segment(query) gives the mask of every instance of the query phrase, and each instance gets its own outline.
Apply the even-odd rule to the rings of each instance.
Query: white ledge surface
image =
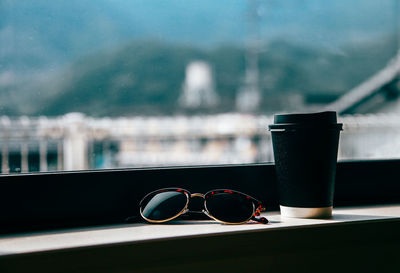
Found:
[[[7,255],[37,252],[109,244],[133,242],[142,242],[147,240],[168,239],[189,236],[196,236],[217,235],[223,233],[250,232],[256,230],[261,230],[291,228],[338,223],[366,221],[395,218],[400,218],[400,205],[392,205],[388,206],[382,206],[336,209],[334,209],[332,219],[307,219],[285,218],[275,213],[267,213],[262,215],[269,219],[270,224],[266,225],[262,224],[254,223],[239,225],[226,225],[211,221],[177,221],[164,224],[128,224],[76,229],[63,230],[59,230],[52,232],[46,232],[15,235],[10,235],[0,236],[0,256]]]

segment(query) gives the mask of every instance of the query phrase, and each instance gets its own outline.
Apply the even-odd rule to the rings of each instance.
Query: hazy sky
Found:
[[[23,63],[26,69],[32,64],[38,67],[43,64],[62,62],[105,48],[111,48],[136,39],[156,39],[176,43],[186,43],[197,46],[210,46],[225,43],[232,43],[243,45],[247,38],[257,28],[250,28],[252,6],[249,3],[256,3],[256,13],[259,17],[258,32],[264,45],[276,39],[283,39],[297,43],[329,48],[336,48],[344,44],[362,42],[381,38],[395,31],[397,23],[400,19],[396,0],[270,0],[256,1],[234,0],[113,0],[55,0],[51,1],[41,0],[1,0],[0,5],[0,41],[7,41],[0,44],[0,56],[4,67],[8,62]]]

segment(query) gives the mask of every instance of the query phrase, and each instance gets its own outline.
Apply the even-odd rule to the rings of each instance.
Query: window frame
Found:
[[[0,234],[6,234],[39,230],[124,223],[126,218],[132,216],[138,216],[138,203],[145,194],[156,189],[173,186],[177,186],[188,189],[192,192],[205,192],[211,189],[220,188],[229,188],[244,192],[262,201],[269,211],[278,210],[278,197],[274,165],[273,163],[228,165],[127,169],[97,170],[82,171],[38,173],[0,176],[0,206],[1,210],[0,227]],[[400,203],[400,184],[397,180],[398,170],[400,166],[400,159],[396,160],[381,160],[347,161],[338,162],[335,189],[335,206],[372,205],[377,204]]]

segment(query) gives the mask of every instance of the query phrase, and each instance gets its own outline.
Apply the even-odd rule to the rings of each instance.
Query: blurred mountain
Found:
[[[231,0],[210,1],[184,0],[72,0],[68,1],[24,0],[1,0],[0,8],[0,114],[15,115],[24,114],[33,115],[44,114],[53,115],[73,111],[79,111],[94,115],[114,115],[138,113],[170,113],[176,111],[176,101],[181,89],[185,67],[190,60],[203,59],[209,61],[213,68],[216,81],[216,90],[223,98],[218,110],[233,110],[236,91],[243,81],[245,62],[245,41],[252,31],[249,27],[249,3],[259,3],[256,13],[259,18],[259,34],[261,42],[260,64],[261,86],[265,98],[271,98],[263,102],[264,109],[274,109],[277,105],[272,98],[280,94],[328,93],[341,94],[375,72],[393,55],[398,42],[392,37],[397,25],[396,0],[326,0],[259,1]]]
[[[144,114],[173,114],[183,110],[178,108],[177,101],[182,90],[185,68],[190,61],[202,59],[210,63],[214,73],[217,94],[221,97],[221,104],[215,109],[205,109],[209,111],[234,111],[236,93],[244,79],[245,69],[245,50],[239,47],[223,46],[213,49],[202,49],[185,45],[167,44],[153,41],[131,42],[126,46],[111,52],[102,52],[83,58],[68,68],[62,78],[52,83],[51,88],[43,93],[51,94],[36,111],[48,115],[57,115],[73,111],[78,111],[94,116]],[[338,53],[290,44],[284,41],[276,41],[268,45],[268,50],[260,54],[260,84],[264,99],[262,112],[278,111],[282,105],[277,105],[274,99],[278,96],[317,94],[338,96],[361,82],[383,67],[396,51],[391,38],[374,44],[345,47]]]

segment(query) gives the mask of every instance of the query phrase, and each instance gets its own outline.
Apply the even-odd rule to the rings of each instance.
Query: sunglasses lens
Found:
[[[254,206],[252,201],[248,199],[244,196],[240,194],[232,193],[216,193],[207,197],[206,202],[206,207],[209,213],[215,218],[220,221],[230,223],[239,223],[244,222],[252,217],[254,210]]]
[[[141,202],[141,210],[142,214],[147,220],[154,221],[164,221],[173,218],[179,214],[184,210],[187,203],[187,197],[184,192],[176,191],[168,191],[147,195]]]

